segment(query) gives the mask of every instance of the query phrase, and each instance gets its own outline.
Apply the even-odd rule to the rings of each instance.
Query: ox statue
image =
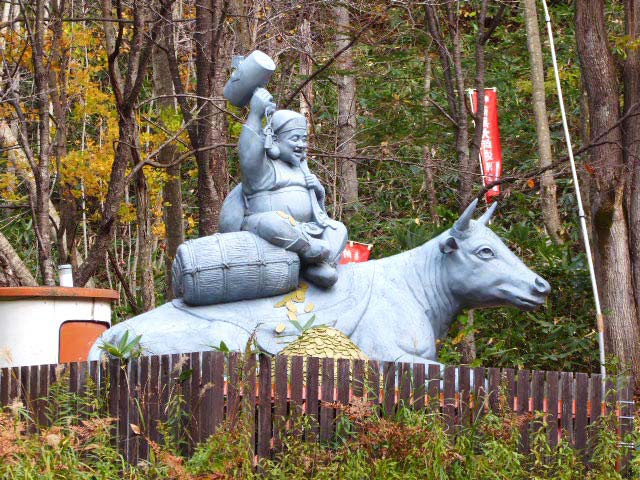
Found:
[[[313,305],[313,311],[299,315],[300,324],[315,316],[314,325],[331,325],[348,336],[370,358],[375,360],[436,363],[436,340],[445,336],[453,320],[465,308],[510,305],[529,310],[543,304],[550,291],[549,283],[529,269],[486,225],[496,207],[495,203],[477,220],[471,220],[478,200],[471,204],[450,229],[420,247],[391,257],[363,263],[340,265],[337,283],[328,290],[309,285],[305,299]],[[252,335],[262,350],[276,355],[300,333],[287,318],[287,309],[274,307],[280,298],[272,297],[230,303],[192,307],[178,299],[108,329],[92,348],[89,359],[98,359],[102,353],[100,346],[103,342],[117,343],[128,330],[130,337],[141,334],[141,346],[145,354],[165,354],[207,350],[224,343],[232,350],[243,350]]]

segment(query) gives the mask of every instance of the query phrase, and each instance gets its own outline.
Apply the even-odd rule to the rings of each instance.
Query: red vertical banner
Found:
[[[485,89],[482,140],[480,150],[480,162],[484,187],[495,181],[500,179],[502,172],[502,155],[499,130],[497,100],[497,91],[495,88]],[[492,199],[500,194],[500,186],[496,185],[486,192],[486,199],[489,204]],[[470,90],[471,104],[473,113],[477,113],[478,103],[477,90]]]

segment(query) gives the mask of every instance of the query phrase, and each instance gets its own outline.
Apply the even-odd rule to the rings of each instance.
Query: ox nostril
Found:
[[[534,283],[536,292],[542,294],[547,294],[549,293],[551,288],[549,283],[547,281],[540,277],[536,277]]]

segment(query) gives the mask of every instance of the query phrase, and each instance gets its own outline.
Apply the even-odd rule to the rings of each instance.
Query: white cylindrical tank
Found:
[[[68,264],[63,264],[58,267],[59,277],[59,285],[62,287],[72,287],[74,286],[73,282],[73,278],[72,265]]]
[[[0,287],[0,367],[61,363],[86,360],[89,349],[98,336],[111,325],[111,302],[120,298],[115,290],[84,288],[62,287]]]

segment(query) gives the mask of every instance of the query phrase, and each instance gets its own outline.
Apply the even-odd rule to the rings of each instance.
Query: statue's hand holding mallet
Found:
[[[273,101],[273,97],[266,89],[262,88],[257,88],[254,93],[251,99],[250,104],[250,110],[249,117],[253,119],[253,120],[257,119],[261,122],[262,118],[266,115],[265,114],[267,107],[275,111],[276,105]]]

